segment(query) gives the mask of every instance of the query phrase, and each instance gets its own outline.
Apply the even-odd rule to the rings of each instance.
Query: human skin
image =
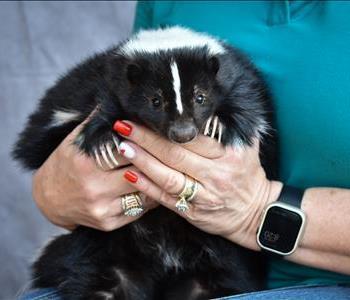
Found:
[[[264,208],[270,203],[277,200],[282,187],[282,182],[268,180],[259,160],[259,148],[257,140],[252,147],[224,147],[215,141],[203,136],[195,142],[184,146],[174,144],[145,128],[130,122],[121,122],[128,125],[130,129],[125,136],[128,140],[121,145],[121,149],[125,149],[124,155],[139,171],[130,171],[139,179],[135,182],[128,182],[136,189],[182,216],[195,226],[206,232],[220,235],[240,245],[253,250],[260,251],[256,238],[256,232],[261,222],[261,218]],[[302,202],[302,210],[307,214],[307,221],[304,234],[296,251],[285,259],[298,263],[350,275],[350,240],[349,236],[350,220],[350,190],[334,188],[311,188],[306,190]],[[177,211],[175,204],[177,200],[175,195],[180,193],[183,188],[185,180],[183,173],[195,178],[200,184],[196,197],[191,201],[189,210],[184,213]]]
[[[77,147],[73,143],[74,139],[80,131],[84,123],[82,123],[71,132],[56,149],[39,169],[34,173],[33,180],[33,197],[37,205],[41,211],[50,221],[56,225],[70,230],[74,229],[77,225],[83,225],[105,231],[109,231],[122,226],[135,220],[135,218],[123,215],[120,196],[128,193],[135,192],[136,188],[130,185],[123,179],[123,175],[126,170],[126,165],[131,164],[120,156],[116,156],[120,167],[116,170],[107,172],[100,170],[92,159],[78,151]],[[146,210],[157,205],[148,198],[142,197],[143,203]],[[134,167],[128,166],[128,169],[136,170]]]
[[[34,175],[33,184],[33,194],[38,206],[51,222],[71,230],[79,224],[107,231],[115,229],[133,221],[136,218],[124,216],[120,204],[120,195],[140,190],[145,196],[143,200],[146,211],[160,204],[165,206],[182,216],[195,226],[206,232],[220,235],[231,241],[253,250],[260,251],[256,238],[256,232],[261,220],[263,209],[278,198],[282,186],[281,182],[268,180],[259,160],[259,148],[257,140],[252,147],[224,147],[209,137],[200,136],[192,143],[180,146],[172,143],[149,130],[128,121],[120,123],[124,129],[121,133],[128,140],[121,145],[124,150],[124,158],[116,156],[121,165],[119,169],[106,172],[98,169],[92,159],[78,152],[71,142],[80,130],[81,124],[68,136]],[[350,227],[350,190],[329,188],[309,188],[305,192],[301,206],[307,216],[307,223],[303,237],[297,250],[285,259],[303,264],[346,274],[350,274],[350,241],[348,231]],[[200,183],[200,187],[187,212],[181,213],[175,208],[176,196],[183,189],[185,178],[183,173],[190,175]]]

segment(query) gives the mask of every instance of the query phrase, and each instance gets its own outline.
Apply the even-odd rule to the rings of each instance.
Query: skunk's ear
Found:
[[[127,77],[130,83],[134,84],[135,83],[139,82],[142,78],[144,73],[142,67],[135,63],[129,63],[127,67]]]
[[[219,61],[217,57],[214,56],[212,57],[208,60],[208,66],[210,71],[215,75],[216,75],[220,67],[220,65]]]

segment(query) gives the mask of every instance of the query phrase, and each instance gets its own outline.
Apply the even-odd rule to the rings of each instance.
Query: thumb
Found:
[[[69,133],[65,139],[66,142],[70,143],[74,142],[81,131],[85,125],[89,122],[99,109],[99,106],[96,106],[91,113],[87,116],[85,120],[84,120],[73,129],[72,132]]]

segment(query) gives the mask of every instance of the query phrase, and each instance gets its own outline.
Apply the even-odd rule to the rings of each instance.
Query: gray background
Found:
[[[59,229],[50,224],[38,211],[31,197],[31,174],[24,172],[11,160],[9,153],[17,134],[23,127],[28,114],[32,112],[38,100],[46,88],[53,84],[58,76],[83,58],[96,51],[104,49],[130,35],[134,14],[135,3],[126,1],[120,2],[24,2],[0,2],[0,143],[0,205],[0,299],[10,300],[15,298],[28,284],[28,267],[40,247],[53,235],[58,233]]]

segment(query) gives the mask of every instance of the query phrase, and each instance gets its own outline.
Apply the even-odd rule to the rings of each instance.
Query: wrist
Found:
[[[249,236],[249,240],[251,244],[251,248],[252,250],[261,251],[261,249],[257,242],[256,238],[258,230],[261,224],[264,211],[268,205],[274,202],[279,198],[283,185],[281,182],[277,181],[269,181],[269,183],[264,196],[257,207],[255,212],[253,221],[252,222],[253,224],[248,234]]]
[[[244,218],[244,221],[239,231],[234,233],[227,237],[231,241],[251,250],[259,251],[261,250],[256,240],[256,235],[261,222],[261,219],[265,208],[271,203],[277,200],[279,196],[283,186],[282,182],[276,181],[272,181],[266,180],[260,189],[258,196],[252,202],[252,206],[248,209],[247,214]]]
[[[57,226],[64,228],[68,230],[72,230],[77,226],[68,222],[64,222],[64,217],[59,218],[56,214],[50,213],[54,211],[49,209],[48,201],[52,195],[48,194],[49,189],[45,188],[45,182],[48,178],[45,173],[45,169],[46,165],[45,164],[34,172],[32,178],[32,197],[36,205],[42,214],[48,221]]]

